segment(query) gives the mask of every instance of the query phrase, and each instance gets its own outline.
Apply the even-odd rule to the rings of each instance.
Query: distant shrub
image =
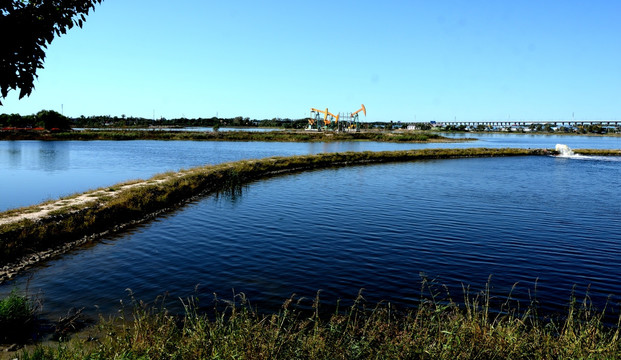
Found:
[[[40,124],[41,124],[48,130],[67,130],[71,128],[71,123],[70,119],[59,113],[55,111],[51,110],[42,110],[36,114],[36,118]]]

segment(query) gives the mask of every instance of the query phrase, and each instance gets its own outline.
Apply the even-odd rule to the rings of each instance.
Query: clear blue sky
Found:
[[[75,28],[52,42],[32,96],[18,101],[16,91],[11,92],[0,112],[31,114],[43,109],[62,110],[67,116],[98,115],[153,117],[200,117],[301,118],[309,115],[310,107],[327,108],[333,113],[356,111],[363,102],[369,111],[365,121],[502,120],[572,119],[614,119],[621,119],[621,2],[617,1],[347,1],[331,0],[301,1],[104,0],[88,18],[83,29]]]

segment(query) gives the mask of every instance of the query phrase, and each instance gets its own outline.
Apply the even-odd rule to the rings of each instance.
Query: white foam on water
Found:
[[[572,157],[577,156],[569,147],[569,146],[562,144],[556,144],[555,150],[558,152],[560,157]]]
[[[556,144],[555,150],[560,154],[556,156],[559,157],[585,160],[611,161],[616,162],[621,161],[621,157],[617,156],[590,156],[575,154],[571,148],[566,145],[562,144]]]

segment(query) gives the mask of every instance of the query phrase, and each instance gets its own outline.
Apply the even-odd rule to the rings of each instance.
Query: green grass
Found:
[[[0,301],[0,341],[13,341],[24,338],[32,330],[34,323],[36,307],[30,299],[25,295],[21,295],[15,288],[9,295]]]
[[[581,301],[571,297],[565,316],[552,319],[539,319],[536,300],[523,312],[510,307],[510,294],[498,309],[490,306],[489,286],[486,291],[472,295],[464,289],[464,300],[460,305],[451,300],[437,301],[433,296],[422,298],[415,309],[401,311],[386,303],[367,305],[362,293],[348,306],[333,305],[326,314],[318,294],[307,309],[298,306],[303,299],[293,296],[285,301],[278,313],[260,314],[241,293],[230,301],[215,300],[210,307],[201,307],[197,298],[180,300],[185,310],[180,316],[169,312],[164,298],[150,305],[133,299],[129,309],[122,309],[120,317],[101,320],[94,331],[97,341],[87,342],[77,339],[56,346],[40,347],[22,354],[21,359],[616,359],[621,357],[621,342],[619,338],[619,324],[608,326],[603,323],[604,311],[598,312],[592,308],[588,297]],[[423,289],[434,285],[423,280]]]

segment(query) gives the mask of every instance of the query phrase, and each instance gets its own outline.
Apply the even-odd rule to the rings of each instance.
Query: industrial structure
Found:
[[[326,130],[334,130],[334,128],[338,126],[339,115],[335,115],[329,112],[327,107],[325,110],[320,110],[315,108],[311,108],[311,115],[309,119],[309,124],[306,130],[319,130],[317,131]]]
[[[357,132],[360,131],[360,124],[359,113],[363,112],[366,117],[366,108],[362,104],[360,109],[354,112],[348,113],[340,113],[336,115],[328,111],[328,108],[321,110],[315,108],[311,108],[310,116],[306,130],[317,131],[353,131]]]
[[[343,126],[342,130],[347,131],[353,131],[357,132],[360,131],[360,121],[359,116],[360,112],[363,112],[366,118],[366,109],[364,105],[365,104],[361,104],[361,108],[354,112],[350,113],[344,113],[342,117]]]
[[[621,120],[531,120],[527,121],[521,120],[502,120],[480,121],[456,121],[444,121],[440,123],[445,126],[447,125],[460,126],[460,125],[471,126],[484,125],[490,127],[527,127],[534,124],[539,124],[544,125],[549,124],[555,127],[558,126],[581,126],[586,125],[617,126],[621,125]]]

